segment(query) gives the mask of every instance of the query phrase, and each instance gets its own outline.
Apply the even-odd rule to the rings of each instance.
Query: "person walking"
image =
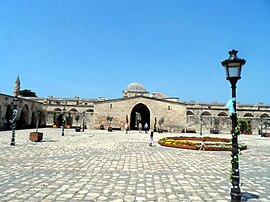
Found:
[[[152,130],[150,135],[149,142],[149,146],[151,146],[152,147],[154,142],[153,138],[153,134],[154,132]]]
[[[125,129],[125,134],[128,134],[128,123],[125,123],[125,127],[124,125]]]
[[[146,122],[144,126],[145,133],[148,133],[148,124]]]
[[[141,133],[142,129],[142,126],[141,121],[138,125],[139,132]]]

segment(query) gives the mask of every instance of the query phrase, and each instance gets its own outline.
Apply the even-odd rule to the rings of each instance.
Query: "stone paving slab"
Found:
[[[30,130],[16,130],[16,146],[10,146],[10,131],[0,132],[0,201],[40,201],[44,202],[57,201],[152,201],[160,202],[167,201],[230,201],[230,182],[228,178],[231,166],[230,161],[230,152],[216,151],[197,151],[162,147],[156,143],[158,139],[166,136],[193,135],[195,134],[170,134],[166,133],[160,134],[155,133],[154,137],[155,143],[153,148],[148,146],[148,134],[132,131],[126,134],[122,131],[109,132],[97,130],[87,130],[79,133],[71,129],[65,129],[65,136],[61,136],[61,129],[44,128],[39,130],[45,134],[42,142],[30,142],[29,137]],[[270,201],[270,138],[263,138],[259,136],[240,135],[240,140],[248,145],[248,149],[243,151],[240,157],[240,164],[243,199],[247,201]],[[231,137],[228,135],[217,135],[221,137]]]

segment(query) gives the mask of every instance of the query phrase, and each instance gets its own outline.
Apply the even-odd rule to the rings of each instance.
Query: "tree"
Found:
[[[160,127],[159,132],[163,132],[163,129],[162,131],[161,127],[163,124],[165,120],[164,116],[163,118],[162,116],[158,121],[158,123]]]
[[[66,119],[67,125],[71,126],[72,125],[72,121],[71,112],[68,112],[68,115]]]
[[[80,115],[78,114],[75,115],[75,120],[77,121],[77,125],[78,127],[78,122],[80,118]]]
[[[45,118],[46,114],[45,110],[42,110],[44,109],[40,106],[36,106],[34,109],[33,113],[34,113],[36,121],[36,132],[38,132],[39,123],[42,118]]]
[[[110,127],[111,127],[111,123],[113,119],[113,116],[109,115],[106,117],[107,122],[108,122]]]
[[[165,118],[163,117],[161,117],[158,122],[159,126],[161,127],[163,124],[165,120]]]
[[[111,121],[112,123],[113,117],[114,116],[108,115],[106,118],[106,119],[109,124],[108,131],[111,132],[112,132]]]
[[[19,95],[23,96],[24,97],[37,97],[36,93],[31,91],[32,90],[27,89],[23,89],[25,90],[21,90],[19,93]]]
[[[56,116],[57,116],[56,112],[53,112],[53,124],[56,124]]]
[[[128,120],[128,115],[126,115],[126,123],[130,122]]]
[[[267,120],[264,122],[264,123],[266,131],[264,132],[267,133],[269,132],[267,131],[268,127],[270,124]]]

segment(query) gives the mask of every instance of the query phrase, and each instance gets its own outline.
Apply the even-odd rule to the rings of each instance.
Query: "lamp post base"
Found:
[[[231,202],[241,202],[241,193],[239,194],[235,193],[231,193]]]
[[[62,136],[64,136],[64,126],[62,126]]]
[[[15,146],[15,130],[12,131],[11,141],[10,145],[13,146]]]

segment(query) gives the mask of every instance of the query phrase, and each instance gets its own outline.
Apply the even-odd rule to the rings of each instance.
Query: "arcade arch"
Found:
[[[269,115],[265,113],[261,115],[260,118],[269,118]]]
[[[5,126],[5,129],[8,130],[10,129],[11,123],[10,125],[10,120],[14,119],[13,118],[13,108],[14,108],[12,104],[8,104],[10,105],[7,105],[5,116],[5,124],[4,122]]]
[[[19,120],[17,122],[17,127],[20,128],[27,128],[29,124],[30,115],[29,110],[28,104],[27,106],[26,104],[22,107]]]
[[[244,114],[243,118],[244,117],[254,117],[251,113],[248,113]]]
[[[210,116],[212,115],[208,112],[206,111],[201,114],[203,116]]]
[[[228,116],[225,112],[221,112],[216,116],[223,117],[227,117]]]
[[[70,109],[69,111],[73,113],[78,112],[78,110],[74,108]]]
[[[57,112],[61,112],[62,110],[60,108],[56,108],[52,111]]]

